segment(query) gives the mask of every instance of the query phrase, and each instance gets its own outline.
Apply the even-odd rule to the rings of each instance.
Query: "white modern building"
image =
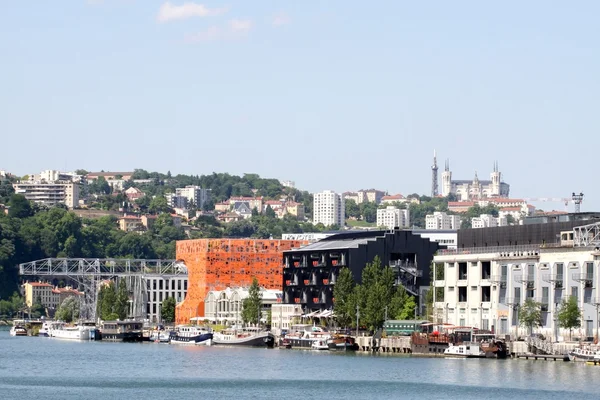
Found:
[[[322,192],[314,194],[313,211],[313,224],[321,223],[326,226],[337,225],[341,227],[345,226],[345,208],[344,197],[340,194],[327,190]]]
[[[471,228],[481,228],[490,227],[507,226],[508,224],[506,217],[494,217],[491,215],[486,214],[482,214],[478,217],[471,218]]]
[[[541,312],[541,326],[534,331],[543,334],[553,342],[570,340],[568,329],[559,328],[557,316],[562,303],[571,297],[575,298],[580,310],[580,327],[573,330],[573,340],[590,341],[599,334],[600,280],[600,223],[577,227],[561,233],[559,242],[537,245],[523,245],[462,248],[455,250],[441,250],[434,258],[433,267],[434,283],[434,322],[493,330],[499,335],[526,336],[531,333],[519,323],[519,310],[528,298],[537,303]]]
[[[170,297],[174,297],[177,303],[178,303],[184,300],[188,289],[188,280],[187,276],[181,275],[182,276],[166,277],[150,277],[146,279],[147,300],[146,311],[148,319],[153,322],[161,322],[161,308],[163,301]]]
[[[209,291],[205,297],[204,311],[205,319],[219,323],[233,325],[242,324],[242,314],[243,302],[249,295],[248,288],[229,288],[219,291]],[[278,290],[266,290],[261,287],[262,303],[261,321],[266,323],[269,311],[273,305],[281,302],[282,296],[282,292]]]
[[[210,195],[209,189],[204,189],[198,186],[187,186],[183,188],[176,188],[175,193],[166,195],[167,201],[170,207],[175,208],[182,208],[187,209],[193,204],[197,209],[201,209],[208,200]]]
[[[432,214],[426,216],[426,230],[455,230],[460,228],[461,220],[460,216],[456,215],[449,215],[444,212],[435,212]]]
[[[79,205],[79,184],[72,182],[66,182],[48,183],[38,182],[28,183],[18,183],[12,184],[16,194],[24,195],[26,199],[42,205],[51,206],[59,204],[64,204],[71,209]]]
[[[377,210],[377,217],[376,221],[378,227],[385,227],[389,229],[393,229],[396,227],[405,228],[410,227],[409,209],[400,209],[396,207],[392,206],[388,206],[385,208],[381,208]]]
[[[297,321],[299,324],[300,319],[303,315],[302,305],[298,304],[273,304],[271,310],[272,313],[271,318],[271,331],[278,335],[283,331],[289,330],[292,325]]]

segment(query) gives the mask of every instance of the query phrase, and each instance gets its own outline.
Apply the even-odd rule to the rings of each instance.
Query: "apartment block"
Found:
[[[345,225],[345,208],[344,197],[340,194],[327,190],[322,192],[314,194],[313,209],[313,224],[321,223],[326,226],[336,225],[343,226]]]
[[[432,214],[426,216],[426,230],[455,230],[460,228],[461,220],[460,216],[454,215],[449,215],[444,212],[435,212]]]
[[[79,183],[67,182],[45,183],[40,181],[31,183],[15,183],[13,186],[15,193],[24,195],[26,199],[39,204],[45,205],[50,207],[59,204],[63,204],[72,209],[78,206],[79,202]]]
[[[384,209],[377,209],[377,227],[385,227],[389,229],[393,229],[397,227],[404,228],[410,227],[409,209],[400,209],[396,207],[392,206],[388,206]]]
[[[508,224],[506,217],[494,217],[491,215],[486,214],[482,214],[478,217],[471,218],[471,228],[484,228],[488,227],[507,226]]]
[[[176,276],[174,277],[149,277],[145,280],[146,284],[147,299],[146,308],[147,317],[150,321],[157,322],[161,322],[161,308],[163,301],[170,297],[174,298],[178,304],[186,298],[188,287],[188,277],[184,276]]]

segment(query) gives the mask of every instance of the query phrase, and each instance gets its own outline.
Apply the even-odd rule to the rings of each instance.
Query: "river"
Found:
[[[100,342],[77,342],[38,337],[11,337],[5,329],[0,334],[0,393],[4,399],[32,399],[40,396],[43,400],[109,398],[151,399],[226,398],[249,399],[343,399],[352,398],[407,399],[598,399],[598,389],[594,382],[600,374],[600,368],[579,363],[520,360],[462,359],[437,359],[390,355],[348,354],[296,350],[185,346],[149,343],[135,344]]]

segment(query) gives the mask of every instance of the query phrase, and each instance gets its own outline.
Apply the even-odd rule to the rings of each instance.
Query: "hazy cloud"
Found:
[[[289,24],[291,21],[290,17],[285,13],[282,12],[275,15],[272,20],[272,25],[275,26],[281,26]]]
[[[208,42],[220,40],[232,40],[244,37],[249,33],[253,26],[253,22],[249,19],[231,19],[224,27],[212,26],[202,31],[186,36],[185,41],[189,43],[193,43]]]
[[[250,31],[252,27],[252,21],[249,19],[233,19],[229,21],[229,29],[230,29],[232,33],[246,33]]]
[[[186,2],[178,6],[174,5],[170,2],[165,2],[160,8],[157,17],[158,22],[166,22],[194,17],[204,17],[220,15],[226,12],[227,8],[209,8],[203,5],[192,2]]]

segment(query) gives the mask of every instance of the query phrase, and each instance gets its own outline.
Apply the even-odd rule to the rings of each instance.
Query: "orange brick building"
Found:
[[[257,278],[260,286],[269,289],[282,289],[282,252],[308,243],[306,241],[292,240],[219,239],[178,240],[176,248],[176,259],[184,262],[188,270],[188,288],[185,300],[176,307],[176,324],[189,324],[191,317],[204,317],[204,303],[207,293],[211,290],[223,290],[229,287],[246,287],[251,285],[253,277]]]

